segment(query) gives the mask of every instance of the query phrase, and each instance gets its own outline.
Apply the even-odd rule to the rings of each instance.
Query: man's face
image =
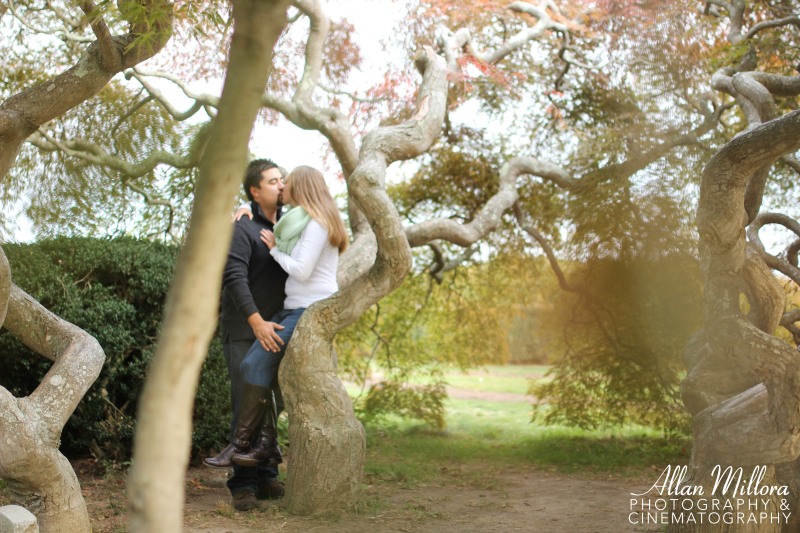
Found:
[[[276,167],[262,172],[263,177],[258,187],[251,187],[250,190],[256,203],[260,205],[262,209],[269,210],[275,209],[283,204],[281,197],[284,187],[280,172]]]

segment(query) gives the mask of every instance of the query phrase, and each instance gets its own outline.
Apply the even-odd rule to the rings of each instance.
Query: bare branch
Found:
[[[65,40],[80,43],[90,43],[94,40],[90,37],[74,33],[68,28],[79,27],[81,23],[70,17],[65,11],[58,9],[48,0],[47,4],[61,21],[65,24],[65,27],[58,29],[53,29],[35,26],[28,21],[15,7],[15,2],[11,0],[6,5],[0,6],[0,16],[7,10],[10,10],[13,16],[24,26],[35,33],[55,35]]]
[[[751,38],[761,31],[767,29],[789,25],[794,25],[800,27],[800,16],[795,15],[794,15],[780,19],[770,20],[760,22],[753,26],[744,36],[745,40]]]
[[[521,207],[518,202],[513,205],[514,212],[520,227],[528,233],[540,246],[544,252],[550,265],[551,269],[558,279],[559,285],[564,291],[582,293],[587,293],[582,287],[572,284],[567,280],[560,266],[552,248],[542,234],[537,230],[529,216]]]
[[[117,131],[122,124],[129,118],[134,115],[137,111],[143,107],[148,103],[153,100],[152,96],[148,95],[140,101],[132,106],[132,107],[117,120],[115,124],[111,129],[109,134],[111,137],[115,137]]]
[[[800,238],[795,240],[786,248],[785,253],[788,262],[793,266],[798,267],[798,254],[800,251]]]
[[[319,88],[324,91],[331,94],[346,96],[347,97],[354,101],[364,103],[380,103],[388,101],[390,99],[387,97],[373,98],[368,98],[360,97],[350,92],[338,89],[334,89],[319,85]]]
[[[456,72],[458,69],[457,60],[460,52],[471,40],[471,34],[468,28],[461,28],[454,33],[450,29],[440,25],[437,29],[436,41],[438,50],[442,52],[447,62],[449,72]]]
[[[743,40],[742,29],[744,20],[745,2],[744,0],[732,0],[728,11],[731,23],[727,37],[731,43],[735,44]]]
[[[759,253],[769,267],[780,272],[799,285],[800,285],[800,270],[796,263],[796,251],[794,257],[794,265],[789,257],[785,259],[777,257],[767,252],[759,236],[759,231],[764,225],[771,224],[776,224],[782,226],[800,237],[800,223],[788,216],[778,213],[762,213],[751,223],[747,230],[747,238]],[[797,248],[798,241],[794,241],[789,247],[787,251]]]
[[[310,104],[313,94],[314,88],[318,86],[322,65],[323,57],[322,57],[324,41],[330,27],[330,23],[321,6],[319,0],[296,0],[292,3],[300,10],[309,17],[310,23],[309,35],[305,50],[305,63],[302,76],[298,84],[294,100]]]
[[[529,42],[540,37],[547,31],[557,31],[568,35],[569,28],[564,24],[554,21],[547,12],[547,6],[558,12],[554,5],[550,2],[540,2],[540,5],[535,5],[524,2],[513,2],[507,9],[517,13],[524,13],[535,17],[539,20],[534,26],[524,28],[496,49],[489,52],[480,52],[475,48],[470,31],[466,28],[461,28],[455,32],[443,27],[438,28],[436,39],[437,45],[444,55],[451,71],[457,71],[457,57],[460,51],[465,49],[471,55],[480,61],[487,64],[496,64],[515,51],[521,48]]]
[[[197,166],[199,154],[182,156],[161,150],[156,150],[148,154],[146,158],[137,163],[132,163],[109,154],[99,145],[86,140],[78,139],[66,141],[59,141],[41,130],[36,134],[30,137],[29,142],[41,149],[50,151],[59,150],[70,156],[82,159],[88,162],[116,170],[130,178],[139,178],[151,172],[160,164],[165,164],[177,168],[189,168]]]
[[[779,96],[794,96],[800,94],[800,76],[786,76],[772,73],[762,72],[747,72],[750,77],[765,87],[772,95]]]
[[[219,102],[219,98],[212,95],[197,93],[193,91],[181,80],[175,76],[161,72],[149,72],[136,68],[125,71],[126,77],[136,79],[153,99],[159,102],[164,109],[177,121],[183,121],[191,117],[206,105],[216,107]],[[162,92],[153,85],[147,81],[147,77],[151,77],[165,79],[173,83],[179,87],[187,97],[195,101],[186,111],[180,111],[174,107],[170,101],[164,96]]]
[[[470,247],[453,259],[447,260],[441,247],[438,243],[433,242],[428,244],[434,255],[434,262],[429,271],[430,276],[440,285],[443,280],[443,274],[455,269],[468,260],[479,250],[474,247]]]
[[[90,20],[91,27],[97,39],[97,43],[100,51],[101,62],[105,68],[115,71],[120,71],[122,60],[122,56],[114,41],[109,29],[99,12],[97,8],[91,0],[80,0],[79,5],[82,10]]]
[[[58,5],[51,0],[44,0],[50,11],[51,11],[66,25],[72,28],[82,27],[81,20],[72,16]]]
[[[526,28],[522,30],[512,37],[497,49],[488,54],[475,56],[483,61],[490,64],[498,63],[508,55],[528,42],[539,37],[549,30],[566,33],[570,30],[565,24],[554,21],[547,12],[546,7],[542,3],[555,10],[555,6],[550,2],[542,2],[539,6],[525,2],[517,1],[509,5],[508,9],[517,13],[524,13],[535,17],[539,20],[534,26]]]
[[[793,341],[796,346],[800,347],[800,328],[795,324],[800,318],[800,309],[796,309],[786,313],[782,316],[780,324],[792,334]]]
[[[733,89],[753,106],[756,116],[752,118],[748,117],[750,129],[762,123],[774,119],[778,114],[778,110],[771,93],[765,86],[757,81],[755,77],[746,72],[741,72],[733,75],[731,81]]]
[[[793,155],[786,155],[782,157],[781,156],[780,160],[800,175],[800,161]]]
[[[471,245],[491,232],[500,224],[503,213],[512,207],[518,198],[516,183],[518,177],[525,174],[541,177],[565,189],[572,189],[581,182],[573,178],[563,169],[554,164],[529,158],[517,157],[506,163],[500,171],[498,192],[484,205],[471,222],[465,224],[449,219],[428,220],[407,228],[406,233],[410,246],[414,247],[424,245],[434,240],[445,240],[464,247]]]
[[[586,176],[582,179],[573,182],[573,186],[579,186],[583,188],[595,187],[599,181],[612,178],[617,180],[629,177],[661,158],[677,147],[698,144],[702,136],[709,132],[719,123],[722,113],[731,106],[721,106],[705,116],[703,122],[691,131],[683,134],[681,130],[672,130],[659,136],[667,140],[645,149],[631,150],[629,156],[625,161],[604,167]]]
[[[123,185],[140,195],[148,205],[166,207],[169,214],[167,225],[164,231],[175,243],[180,244],[182,241],[180,237],[173,232],[174,216],[174,207],[169,201],[155,197],[145,190],[129,180],[123,180]]]

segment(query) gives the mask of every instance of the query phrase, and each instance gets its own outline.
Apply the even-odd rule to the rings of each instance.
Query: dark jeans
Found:
[[[267,352],[257,340],[252,344],[241,365],[240,372],[245,382],[265,388],[270,387],[273,382],[277,381],[277,376],[280,363],[286,351],[290,339],[297,323],[305,310],[305,308],[297,309],[283,309],[272,318],[272,322],[280,323],[285,329],[275,331],[284,342],[279,352]]]
[[[231,382],[231,403],[233,411],[233,418],[231,424],[231,440],[232,438],[241,403],[244,380],[240,370],[241,364],[252,345],[253,340],[234,340],[223,344],[223,350]],[[228,479],[227,485],[232,494],[246,488],[257,490],[258,480],[263,479],[274,478],[278,476],[278,465],[271,465],[255,467],[242,467],[234,464],[233,471],[233,476]],[[274,385],[275,401],[278,415],[284,410],[283,400],[276,379]]]

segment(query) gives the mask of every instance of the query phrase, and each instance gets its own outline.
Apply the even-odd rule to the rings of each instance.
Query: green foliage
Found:
[[[584,286],[590,288],[592,294],[561,299],[554,310],[554,326],[564,329],[568,350],[551,373],[552,379],[533,383],[530,391],[539,400],[534,406],[534,418],[549,423],[563,423],[584,428],[594,428],[604,424],[619,425],[634,421],[671,431],[686,431],[688,418],[679,398],[677,388],[683,368],[681,353],[687,340],[701,325],[701,296],[699,268],[691,256],[676,254],[657,259],[604,260],[591,263],[582,273]]]
[[[433,216],[449,216],[463,220],[471,220],[477,212],[498,190],[497,170],[502,163],[500,158],[493,154],[491,141],[485,137],[485,132],[464,127],[450,133],[451,143],[441,145],[425,156],[426,161],[412,178],[390,188],[389,193],[395,200],[402,215],[409,220],[414,222]]]
[[[137,404],[148,364],[153,354],[165,299],[178,249],[152,242],[123,238],[111,240],[84,238],[58,238],[31,244],[9,244],[3,246],[11,265],[14,282],[58,316],[82,328],[96,338],[105,351],[106,361],[101,373],[65,427],[62,437],[62,451],[69,456],[81,456],[90,453],[106,461],[123,462],[130,457]],[[219,340],[211,345],[198,391],[194,445],[199,449],[212,448],[228,430],[229,413],[227,374]],[[0,384],[18,397],[31,394],[49,368],[50,362],[27,349],[7,331],[0,335]]]
[[[381,382],[371,387],[363,403],[362,418],[365,422],[369,422],[383,415],[391,413],[407,418],[417,419],[429,424],[434,427],[443,428],[445,424],[444,419],[444,401],[447,396],[444,382],[438,381],[433,384],[413,387],[394,382]]]
[[[398,290],[385,298],[354,324],[336,335],[336,349],[340,356],[340,371],[368,391],[365,397],[357,399],[357,405],[365,421],[392,414],[422,420],[435,427],[440,426],[445,395],[443,369],[454,367],[464,369],[492,363],[506,363],[512,358],[512,342],[524,337],[532,352],[520,353],[521,346],[514,346],[517,360],[547,359],[559,342],[547,329],[551,325],[542,319],[541,286],[553,283],[550,275],[542,276],[541,261],[514,254],[503,254],[484,264],[466,266],[443,275],[441,283],[437,283],[427,272],[418,272],[409,276]],[[519,330],[518,320],[535,328],[524,332]],[[430,260],[423,253],[416,258],[421,262]]]

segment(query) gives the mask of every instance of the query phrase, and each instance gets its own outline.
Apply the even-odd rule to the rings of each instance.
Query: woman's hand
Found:
[[[253,218],[253,214],[249,207],[242,207],[238,209],[234,215],[234,221],[238,221],[244,216],[249,217],[251,221]]]
[[[271,251],[276,245],[274,234],[270,230],[262,229],[260,233],[260,237],[262,241],[266,244]]]

